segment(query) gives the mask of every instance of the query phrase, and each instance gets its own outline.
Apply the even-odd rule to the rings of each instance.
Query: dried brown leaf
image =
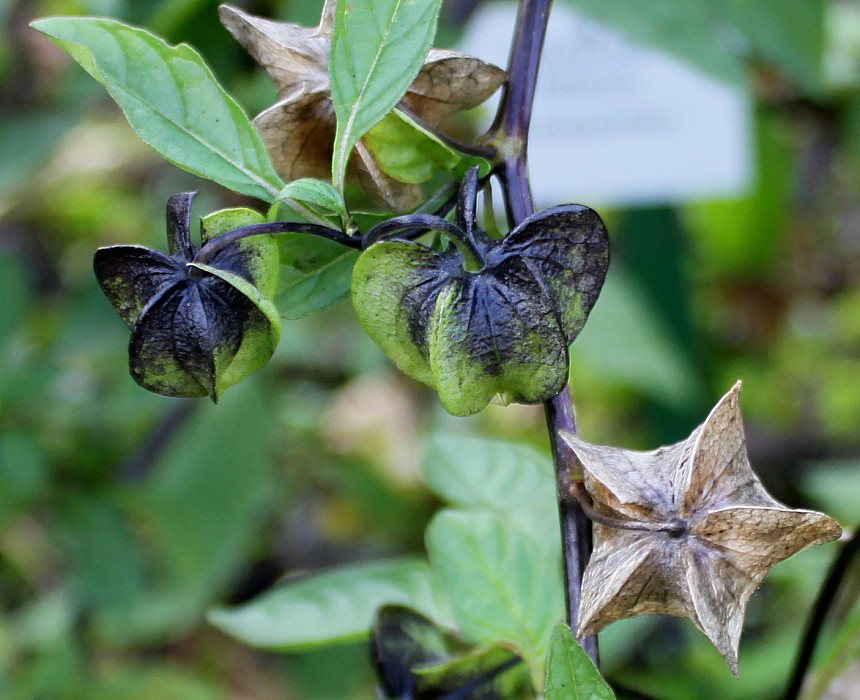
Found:
[[[749,465],[738,399],[741,386],[739,381],[720,401],[705,420],[685,441],[647,453],[592,445],[569,433],[563,436],[584,465],[586,487],[598,515],[607,523],[595,525],[595,550],[584,575],[577,636],[591,635],[617,619],[656,613],[688,617],[714,643],[733,672],[737,673],[737,652],[747,601],[773,565],[809,546],[838,539],[842,530],[833,518],[814,511],[789,509],[769,495]]]
[[[306,177],[329,179],[336,121],[331,99],[328,71],[328,60],[335,2],[327,0],[319,27],[312,28],[255,17],[229,5],[221,5],[219,11],[222,23],[239,42],[266,71],[278,89],[278,102],[257,116],[253,122],[268,149],[276,169],[285,181]],[[504,82],[505,72],[472,56],[453,51],[431,49],[419,74],[402,100],[404,106],[429,125],[437,127],[453,113],[476,106],[488,98]],[[365,143],[360,141],[350,159],[348,174],[350,181],[394,211],[403,211],[416,204],[420,195],[419,187],[400,182],[383,172]]]

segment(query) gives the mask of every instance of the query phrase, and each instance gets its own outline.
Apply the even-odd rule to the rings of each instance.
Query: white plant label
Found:
[[[743,88],[714,79],[671,55],[628,41],[624,36],[559,3],[552,10],[538,82],[529,146],[529,169],[538,207],[560,202],[587,202],[593,205],[628,205],[683,202],[704,199],[741,197],[748,188],[753,172],[750,102]],[[504,67],[507,62],[507,37],[515,23],[516,7],[512,4],[488,3],[479,8],[466,29],[461,49]]]

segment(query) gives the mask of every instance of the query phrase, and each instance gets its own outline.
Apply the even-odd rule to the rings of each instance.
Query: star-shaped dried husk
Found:
[[[600,517],[617,520],[614,526],[595,525],[595,549],[584,575],[577,637],[593,634],[615,620],[654,613],[688,617],[711,640],[737,675],[737,652],[747,601],[773,565],[807,547],[837,539],[842,532],[835,520],[820,512],[790,509],[770,496],[749,466],[739,402],[740,381],[719,402],[704,422],[685,441],[650,452],[636,452],[618,448],[590,445],[572,434],[562,434],[584,466],[586,488]]]
[[[336,123],[329,85],[328,64],[335,0],[327,0],[319,26],[314,28],[269,20],[251,15],[229,5],[221,5],[219,10],[222,23],[269,75],[279,91],[277,102],[257,116],[253,123],[263,139],[277,171],[287,182],[306,177],[329,180]],[[431,49],[419,74],[402,99],[402,104],[428,124],[436,128],[448,117],[457,112],[474,107],[486,100],[505,81],[504,71],[477,58],[454,51]],[[419,186],[399,182],[383,172],[364,141],[359,141],[351,157],[348,172],[350,179],[367,193],[395,211],[403,211],[415,205],[420,197]]]

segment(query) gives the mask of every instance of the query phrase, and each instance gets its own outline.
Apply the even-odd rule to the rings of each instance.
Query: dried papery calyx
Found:
[[[253,123],[265,144],[275,167],[286,182],[305,177],[324,179],[330,178],[336,121],[332,100],[328,65],[336,0],[326,0],[319,26],[313,28],[256,17],[229,5],[221,5],[219,9],[222,24],[267,72],[278,90],[277,102],[256,116]],[[433,129],[438,129],[448,116],[475,107],[492,95],[505,80],[504,71],[475,57],[449,50],[431,49],[418,75],[401,100],[401,105]],[[394,211],[405,211],[419,202],[421,190],[414,184],[392,176],[375,151],[375,140],[373,132],[357,143],[349,164],[348,174],[352,182]],[[384,140],[385,134],[379,132],[377,140]],[[384,123],[373,128],[384,129]]]
[[[249,209],[233,209],[214,213],[202,219],[201,236],[204,247],[199,251],[190,241],[190,210],[194,193],[181,193],[170,198],[167,208],[169,255],[137,245],[121,245],[100,248],[95,254],[94,267],[101,288],[132,331],[129,349],[131,375],[139,385],[156,393],[174,397],[209,397],[216,402],[223,391],[266,363],[278,343],[281,319],[271,301],[276,288],[279,262],[277,243],[271,235],[258,235],[207,248],[205,244],[227,231],[263,223],[263,216]]]
[[[685,441],[647,453],[590,444],[569,433],[561,434],[583,465],[585,487],[595,510],[595,549],[584,574],[577,637],[594,634],[613,621],[638,615],[656,613],[688,617],[712,641],[734,673],[738,673],[737,656],[746,603],[773,565],[809,546],[838,539],[842,530],[835,520],[819,512],[789,508],[771,497],[752,470],[747,454],[739,401],[740,381],[718,403],[704,422]]]
[[[398,216],[372,228],[364,237],[366,248],[353,271],[352,300],[362,327],[404,373],[436,389],[446,410],[461,417],[481,411],[496,394],[506,401],[535,404],[550,400],[566,384],[568,372],[568,348],[581,330],[603,284],[609,260],[608,237],[599,215],[580,205],[557,206],[527,218],[502,239],[490,239],[475,223],[477,168],[471,168],[460,188],[456,224],[432,215]],[[454,244],[442,253],[410,239],[427,230],[439,231]]]

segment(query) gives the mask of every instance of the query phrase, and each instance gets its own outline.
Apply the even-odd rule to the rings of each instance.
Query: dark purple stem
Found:
[[[528,178],[527,159],[527,144],[536,82],[551,0],[521,0],[508,66],[508,78],[494,123],[483,140],[484,144],[495,148],[497,153],[494,169],[503,189],[509,223],[513,227],[535,211]],[[568,624],[576,630],[581,591],[581,580],[591,552],[591,524],[573,494],[574,482],[581,479],[581,469],[574,454],[561,437],[561,431],[577,432],[577,426],[569,390],[566,385],[557,397],[544,404],[555,469],[563,546]],[[596,637],[592,636],[581,641],[582,647],[597,664],[598,658]]]
[[[245,238],[258,235],[286,233],[305,233],[319,236],[340,244],[360,250],[362,246],[362,241],[360,237],[351,237],[339,230],[311,223],[276,221],[249,225],[230,230],[213,238],[202,246],[194,258],[193,262],[205,264],[211,260],[217,252]]]
[[[512,226],[533,213],[534,208],[527,171],[527,144],[536,82],[551,0],[521,0],[508,65],[508,80],[505,85],[496,119],[482,142],[496,149],[497,155],[494,171],[502,183],[509,220]]]
[[[854,560],[860,549],[860,529],[857,529],[849,540],[845,542],[839,554],[833,563],[822,587],[809,620],[807,629],[783,700],[796,700],[800,693],[827,615]]]
[[[592,553],[592,522],[585,513],[575,494],[581,482],[581,467],[576,456],[560,435],[561,431],[578,433],[570,391],[567,384],[560,393],[545,405],[545,414],[550,437],[555,472],[563,551],[568,623],[575,632],[577,626],[583,574]],[[580,645],[597,665],[599,661],[597,635],[592,635],[580,640]]]

